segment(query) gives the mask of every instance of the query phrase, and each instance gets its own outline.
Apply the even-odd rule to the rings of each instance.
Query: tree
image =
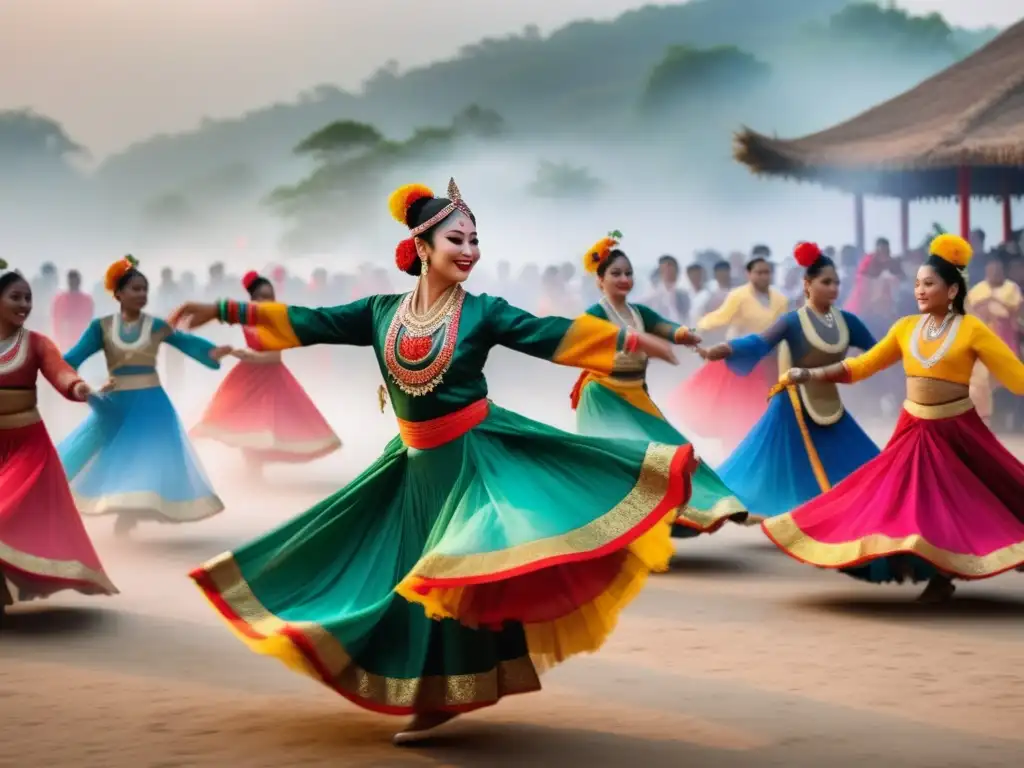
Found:
[[[817,39],[817,50],[832,57],[838,53],[905,59],[933,58],[939,56],[949,61],[958,56],[958,48],[953,29],[939,13],[932,13],[922,16],[915,16],[890,2],[884,6],[871,2],[858,2],[847,6],[830,17],[825,25],[810,28]]]
[[[749,54],[733,46],[722,46],[706,49],[700,49],[687,46],[672,46],[651,72],[641,99],[642,112],[658,114],[678,107],[705,108],[735,102],[749,95],[765,84],[770,74],[770,67]]]
[[[352,121],[335,121],[310,135],[297,145],[293,152],[300,155],[312,155],[321,161],[330,162],[341,156],[372,148],[383,141],[382,135],[372,126]]]
[[[8,172],[14,167],[30,168],[34,165],[55,166],[65,166],[72,157],[88,155],[86,149],[71,138],[59,122],[29,110],[0,110],[0,163]]]
[[[590,200],[600,195],[604,185],[585,168],[573,166],[567,163],[558,163],[542,160],[538,165],[534,179],[528,187],[529,194],[542,198],[566,200]]]

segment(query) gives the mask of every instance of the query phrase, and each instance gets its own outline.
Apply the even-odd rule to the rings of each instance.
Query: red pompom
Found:
[[[252,270],[246,273],[242,278],[241,282],[243,287],[248,291],[250,290],[253,283],[260,277],[257,271]]]
[[[413,237],[401,241],[396,248],[395,257],[395,262],[399,270],[403,272],[407,272],[411,269],[418,257]]]
[[[802,242],[797,244],[794,250],[794,258],[798,265],[806,269],[813,265],[822,255],[821,250],[817,244],[808,242]]]

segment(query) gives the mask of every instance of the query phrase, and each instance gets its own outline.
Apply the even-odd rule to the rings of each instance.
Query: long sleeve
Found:
[[[687,327],[669,320],[663,317],[652,309],[642,304],[636,304],[635,308],[643,321],[645,331],[677,344],[681,343],[689,331]]]
[[[369,346],[373,343],[373,311],[372,302],[379,297],[371,296],[338,306],[327,308],[311,308],[266,302],[233,304],[231,316],[238,319],[232,322],[254,328],[262,351],[276,351],[319,344]]]
[[[972,347],[983,364],[996,379],[1015,395],[1024,395],[1024,364],[996,334],[986,326],[979,322],[973,327]]]
[[[81,337],[74,347],[66,353],[63,360],[76,371],[89,357],[103,350],[103,333],[99,320],[92,320]]]
[[[488,296],[487,319],[493,343],[535,357],[551,361],[557,364],[587,369],[607,375],[614,372],[616,354],[626,348],[628,332],[611,323],[586,313],[573,320],[560,317],[537,317],[508,303],[504,299]]]
[[[76,370],[62,358],[58,349],[51,340],[40,334],[33,334],[33,343],[35,352],[38,357],[40,371],[54,389],[67,399],[73,401],[79,401],[74,396],[71,389],[82,380]]]
[[[841,311],[849,332],[849,347],[866,351],[871,349],[878,343],[874,336],[857,316],[849,312]]]
[[[707,331],[719,329],[730,325],[740,311],[744,298],[743,294],[740,290],[734,289],[729,293],[721,306],[703,316],[697,326],[699,331]]]
[[[218,347],[211,342],[196,335],[176,330],[171,330],[163,341],[172,346],[187,356],[209,368],[216,370],[221,367],[220,362],[211,358],[210,353]],[[157,329],[163,330],[167,325],[161,321],[157,321]]]
[[[726,361],[727,368],[737,375],[748,376],[766,356],[787,336],[792,318],[790,313],[778,319],[767,331],[760,334],[752,334],[731,340],[729,344],[731,351]]]
[[[889,367],[901,360],[902,352],[899,340],[907,321],[914,318],[905,318],[896,322],[890,329],[884,338],[861,355],[845,360],[843,364],[848,374],[846,382],[851,383],[864,380]]]

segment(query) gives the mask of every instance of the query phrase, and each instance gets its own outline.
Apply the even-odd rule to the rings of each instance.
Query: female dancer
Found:
[[[879,453],[877,447],[844,408],[834,382],[815,381],[802,384],[777,385],[769,391],[770,403],[765,414],[729,458],[718,469],[719,475],[751,511],[751,517],[772,517],[787,512],[827,490]],[[747,376],[778,346],[780,369],[829,365],[842,360],[851,346],[867,351],[876,341],[856,316],[834,308],[840,284],[834,263],[813,243],[800,243],[794,253],[797,264],[804,269],[805,306],[784,315],[766,333],[748,335],[700,352],[709,361],[725,360],[732,373]]]
[[[79,517],[65,476],[55,450],[37,409],[37,377],[40,372],[64,398],[82,403],[90,393],[89,388],[64,361],[53,342],[41,335],[23,327],[32,309],[32,291],[26,280],[16,272],[6,272],[7,264],[0,259],[0,624],[6,607],[15,601],[44,597],[67,588],[86,594],[117,594],[117,590],[107,576]]]
[[[735,375],[722,361],[710,362],[678,387],[670,402],[670,410],[695,434],[708,438],[718,437],[727,452],[732,452],[767,410],[765,394],[777,379],[777,367],[774,361],[762,360],[748,377]],[[783,294],[771,287],[772,266],[765,258],[756,257],[746,264],[748,284],[732,290],[720,308],[707,314],[697,323],[699,334],[727,327],[726,340],[753,333],[762,333],[772,326],[788,309],[788,301]]]
[[[233,353],[242,361],[231,370],[218,389],[199,424],[191,432],[192,437],[207,437],[243,451],[251,471],[258,476],[264,463],[275,462],[299,463],[311,461],[329,454],[340,448],[341,443],[312,401],[281,360],[281,352],[262,350],[257,333],[252,328],[243,328],[248,348]],[[270,280],[253,271],[243,277],[242,283],[253,302],[275,302],[275,292]]]
[[[582,372],[571,395],[572,407],[576,410],[578,431],[582,434],[609,437],[638,439],[676,445],[690,444],[665,418],[649,396],[646,381],[647,357],[641,353],[623,353],[618,360],[614,377],[586,369]],[[634,284],[633,267],[627,255],[617,248],[621,233],[614,232],[590,248],[584,258],[584,269],[595,275],[604,298],[587,310],[588,314],[603,320],[609,320],[624,330],[646,331],[676,344],[691,346],[699,343],[700,339],[686,328],[663,318],[647,306],[626,303]],[[686,508],[680,510],[672,529],[673,537],[686,538],[716,531],[729,519],[740,522],[746,519],[746,509],[713,471],[701,460],[693,477],[692,495]]]
[[[115,533],[125,536],[142,518],[174,523],[194,522],[221,512],[224,506],[211,488],[155,370],[159,344],[166,342],[211,369],[219,369],[221,359],[232,351],[230,347],[216,347],[203,339],[172,330],[166,323],[141,312],[148,302],[148,280],[138,269],[138,262],[130,256],[113,263],[106,272],[105,287],[121,305],[116,314],[94,320],[65,359],[75,370],[95,353],[104,352],[110,377],[104,388],[108,396],[91,402],[92,412],[78,429],[63,441],[58,448],[81,514],[89,515],[117,514]]]
[[[932,240],[929,257],[917,273],[915,293],[921,315],[899,319],[882,341],[861,356],[825,367],[791,369],[786,378],[793,383],[861,381],[901,360],[907,377],[907,397],[893,436],[881,454],[828,491],[790,513],[763,522],[764,530],[779,547],[798,560],[821,567],[841,570],[856,578],[876,582],[931,579],[920,599],[927,601],[947,600],[954,592],[953,578],[983,579],[1024,565],[1024,468],[984,425],[969,399],[969,380],[978,359],[1014,394],[1024,394],[1024,364],[983,322],[964,313],[966,287],[963,273],[971,259],[971,246],[959,236],[944,234]]]
[[[557,363],[613,373],[617,352],[627,349],[674,362],[668,342],[585,315],[575,320],[535,317],[495,297],[468,294],[461,287],[480,257],[475,220],[452,180],[445,200],[419,185],[405,186],[391,195],[391,213],[410,230],[395,254],[400,270],[420,277],[414,291],[404,295],[376,295],[334,308],[312,309],[274,304],[185,304],[172,319],[194,327],[217,318],[254,327],[265,350],[333,343],[374,347],[399,422],[399,434],[379,459],[349,485],[281,528],[194,571],[192,576],[214,606],[254,650],[275,656],[371,711],[416,716],[395,743],[412,740],[460,713],[492,705],[504,696],[539,690],[538,669],[598,648],[612,630],[619,612],[638,592],[651,569],[665,569],[672,552],[668,515],[688,501],[693,448],[571,435],[505,410],[489,402],[482,368],[492,346],[501,345]]]

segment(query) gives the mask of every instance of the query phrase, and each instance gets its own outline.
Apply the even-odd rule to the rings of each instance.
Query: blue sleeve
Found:
[[[765,357],[787,336],[794,313],[790,312],[780,318],[766,331],[760,334],[752,334],[729,341],[731,352],[725,363],[730,371],[739,376],[749,375],[761,361]]]
[[[164,341],[177,349],[181,352],[207,367],[216,370],[220,368],[220,362],[211,358],[210,354],[217,346],[207,340],[189,333],[176,330],[171,330]],[[167,325],[162,321],[155,321],[155,330],[162,330]]]
[[[850,338],[850,347],[866,351],[877,345],[877,341],[872,334],[858,317],[850,312],[842,311],[842,314],[847,324]]]
[[[100,321],[97,319],[92,321],[74,347],[64,355],[64,361],[73,368],[77,370],[89,358],[103,349],[103,334]]]

